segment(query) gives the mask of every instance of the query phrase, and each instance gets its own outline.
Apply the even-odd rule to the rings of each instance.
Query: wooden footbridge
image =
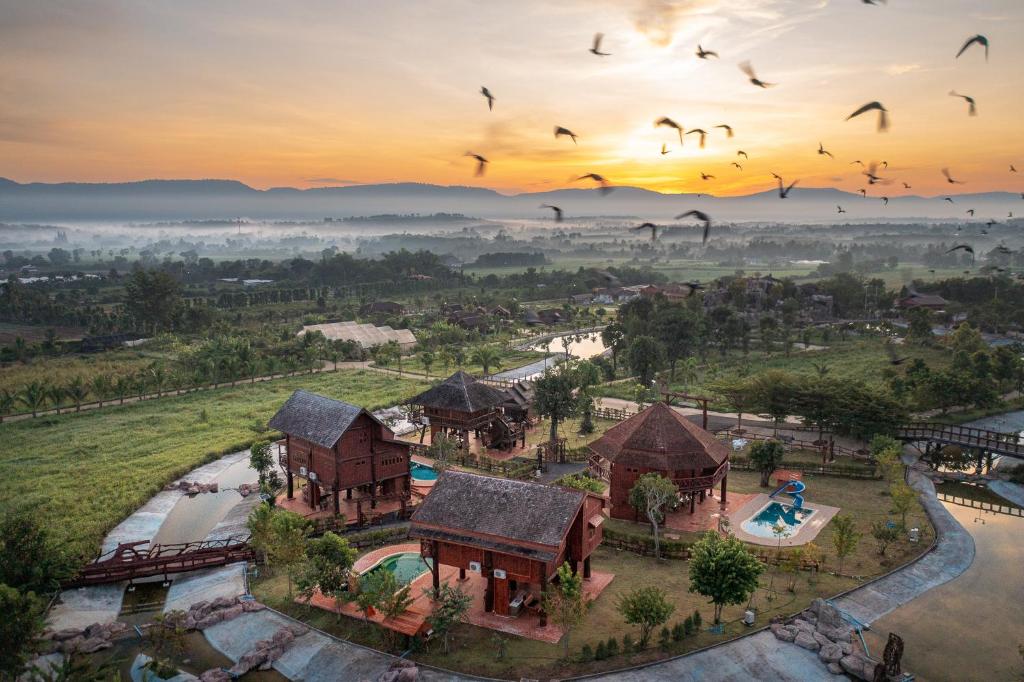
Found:
[[[1024,459],[1024,444],[1016,432],[1005,433],[961,425],[951,425],[934,422],[907,423],[898,429],[897,438],[906,442],[923,442],[954,446],[1002,456]]]
[[[254,555],[247,537],[163,545],[151,545],[146,541],[124,543],[83,567],[76,577],[67,583],[64,587],[77,587],[131,581],[147,577],[162,576],[201,569],[215,567],[252,559]]]

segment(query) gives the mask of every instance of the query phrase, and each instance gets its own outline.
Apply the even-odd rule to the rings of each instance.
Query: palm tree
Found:
[[[13,411],[15,405],[18,401],[18,396],[13,392],[6,389],[0,389],[0,423],[2,423],[5,416],[9,414]]]
[[[31,413],[34,418],[38,413],[45,405],[49,397],[49,391],[47,385],[38,381],[33,381],[23,387],[19,396],[20,401]]]
[[[686,386],[697,380],[699,374],[698,371],[699,364],[696,357],[690,356],[685,359],[679,367],[680,379],[683,385]]]
[[[166,370],[161,364],[154,364],[149,369],[149,378],[151,386],[157,391],[157,397],[162,397],[163,392],[168,378]]]
[[[280,370],[280,361],[274,356],[268,356],[264,361],[265,370],[271,380]]]
[[[91,391],[89,385],[83,380],[81,376],[76,376],[64,387],[63,391],[66,396],[71,399],[75,406],[75,411],[79,412],[82,404]]]
[[[47,385],[46,392],[48,398],[59,416],[61,413],[61,405],[66,395],[64,388],[56,385]]]
[[[103,407],[104,399],[108,396],[112,395],[113,389],[113,384],[109,376],[105,374],[101,374],[94,377],[92,381],[92,393],[97,399],[99,407]]]
[[[470,361],[481,366],[484,376],[489,376],[491,366],[500,365],[501,356],[498,350],[489,346],[478,346],[472,353],[470,357]]]
[[[123,405],[126,396],[130,390],[133,383],[132,375],[125,374],[117,377],[114,382],[114,391],[118,397],[119,401],[119,404]]]

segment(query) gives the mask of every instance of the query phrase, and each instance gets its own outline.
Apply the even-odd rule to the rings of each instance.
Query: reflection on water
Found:
[[[943,503],[956,519],[974,538],[976,549],[975,561],[966,572],[952,581],[930,591],[872,624],[872,631],[864,634],[873,653],[880,656],[889,632],[895,632],[905,639],[904,668],[924,680],[1011,680],[1021,678],[1024,668],[1018,646],[1024,643],[1024,621],[1020,609],[1024,599],[1024,518],[988,512],[948,503]]]
[[[154,544],[171,544],[203,540],[212,529],[241,498],[237,492],[225,489],[236,487],[242,483],[255,483],[258,479],[258,473],[250,467],[247,459],[233,464],[216,477],[221,492],[215,493],[204,493],[193,496],[182,496],[172,509],[161,526],[154,539]]]
[[[564,355],[566,351],[565,340],[568,340],[568,351],[570,355],[577,358],[586,359],[600,355],[605,352],[606,348],[598,332],[577,337],[573,336],[559,337],[553,339],[549,342],[540,344],[530,349],[543,352],[558,353]]]

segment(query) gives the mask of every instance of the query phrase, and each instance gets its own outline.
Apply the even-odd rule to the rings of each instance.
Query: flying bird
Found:
[[[948,197],[944,197],[944,201],[946,201],[950,203],[955,203],[953,199],[952,198],[947,196]]]
[[[607,194],[612,191],[613,188],[607,180],[601,175],[594,173],[588,173],[577,178],[573,181],[578,181],[586,179],[590,179],[598,183],[600,187],[599,188],[602,194]]]
[[[911,185],[905,182],[902,183],[905,189],[911,189]]]
[[[846,213],[846,211],[840,206],[842,205],[837,205],[837,213],[840,214]]]
[[[881,182],[888,184],[884,179],[877,175],[878,169],[878,164],[875,162],[871,162],[866,169],[861,173],[869,178],[868,179],[870,185],[876,184]]]
[[[1014,165],[1012,163],[1009,167],[1010,172],[1014,172],[1014,173],[1018,172]]]
[[[772,87],[777,84],[764,82],[757,78],[752,66],[748,60],[739,64],[739,67],[742,72],[747,75],[750,82],[757,87],[764,88]]]
[[[539,208],[546,208],[551,209],[554,213],[556,222],[563,222],[563,210],[559,207],[552,205],[542,204]]]
[[[963,99],[967,102],[969,106],[968,111],[969,116],[977,116],[977,111],[976,102],[974,98],[966,95],[958,94],[955,90],[951,90],[949,93],[950,96],[955,97],[959,97]]]
[[[727,138],[734,138],[734,133],[733,129],[730,125],[724,124],[714,125],[715,128],[720,128],[725,129],[727,134]]]
[[[958,181],[953,178],[950,173],[948,168],[941,169],[942,174],[946,177],[947,182],[951,184],[966,184],[962,181]]]
[[[675,220],[680,220],[690,216],[693,216],[704,223],[702,238],[702,244],[706,244],[709,237],[711,222],[710,216],[703,212],[698,210],[691,210],[676,216],[675,215]]]
[[[700,136],[699,144],[700,148],[704,148],[707,134],[705,130],[697,128],[688,131],[684,134],[689,134],[698,133]]]
[[[889,202],[889,198],[884,196],[882,197],[881,197],[884,206],[887,206]]]
[[[568,129],[557,125],[554,129],[554,135],[556,139],[561,136],[567,136],[571,138],[576,145],[577,141],[577,137],[575,133]]]
[[[977,44],[984,47],[986,61],[988,60],[989,50],[989,41],[984,35],[978,34],[965,41],[965,42],[956,55],[957,59],[970,47],[974,44]]]
[[[748,159],[749,158],[747,153],[746,152],[742,150],[738,150],[736,154],[738,155],[736,156],[742,156],[746,159]]]
[[[888,167],[888,162],[884,160],[880,162],[883,169],[887,169]]]
[[[688,297],[694,295],[692,294],[696,291],[705,289],[706,287],[698,281],[692,281],[684,283],[689,290]]]
[[[719,56],[716,52],[708,50],[704,50],[700,44],[698,45],[696,56],[701,59],[708,59],[709,57],[713,57],[718,58]]]
[[[865,167],[865,164],[860,160],[851,161],[849,165],[860,165],[861,167]]]
[[[489,110],[493,110],[493,105],[495,98],[486,86],[482,86],[481,89],[480,94],[486,98],[488,102],[488,106]]]
[[[857,190],[862,196],[866,198],[866,192],[867,190],[862,188]]]
[[[645,222],[638,226],[631,228],[632,231],[640,231],[646,229],[651,229],[651,240],[655,242],[659,227],[653,223]]]
[[[783,199],[787,198],[790,191],[794,188],[798,181],[799,180],[794,180],[788,187],[784,187],[784,184],[782,178],[778,178],[778,185],[779,197]]]
[[[665,143],[663,143],[661,149],[661,155],[665,155],[669,153],[669,151]]]
[[[862,106],[847,117],[847,121],[864,113],[874,110],[879,111],[877,129],[880,133],[888,130],[888,111],[879,101],[873,101]]]
[[[655,121],[655,127],[664,126],[676,129],[678,133],[680,144],[683,145],[683,138],[684,130],[682,126],[681,126],[670,118],[666,117],[662,117]]]
[[[959,244],[961,245],[956,245],[944,253],[948,254],[952,253],[958,250],[962,250],[967,253],[971,254],[973,262],[974,254],[974,249],[970,245],[964,244]]]
[[[777,180],[781,181],[782,179],[782,177],[776,173],[771,171],[770,170],[770,174]]]
[[[975,209],[971,208],[966,211],[971,217],[974,217],[975,213]]]
[[[592,46],[589,51],[591,53],[598,56],[611,56],[611,53],[603,52],[601,50],[601,45],[604,35],[603,33],[596,33],[594,36]]]
[[[474,158],[477,162],[477,166],[474,175],[478,177],[484,175],[486,166],[489,162],[485,157],[471,152],[466,152],[465,156]]]
[[[894,344],[887,342],[885,347],[889,358],[889,363],[892,365],[898,365],[902,364],[907,360],[911,358],[907,357],[898,357]]]
[[[738,170],[742,171],[743,169],[742,165],[736,162],[732,162],[731,165],[735,166]]]
[[[700,173],[702,180],[706,181],[710,179],[715,179],[715,175],[710,175],[703,172]]]
[[[821,142],[819,142],[819,147],[817,151],[818,155],[826,155],[834,160],[834,157],[832,153],[826,150]]]

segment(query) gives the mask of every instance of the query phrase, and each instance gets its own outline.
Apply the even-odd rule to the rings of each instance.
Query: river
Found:
[[[570,335],[560,336],[531,348],[534,350],[558,354],[564,357],[566,353],[565,339],[569,339],[568,352],[570,356],[581,359],[586,359],[601,355],[605,352],[606,348],[599,333],[582,334],[577,337]]]

